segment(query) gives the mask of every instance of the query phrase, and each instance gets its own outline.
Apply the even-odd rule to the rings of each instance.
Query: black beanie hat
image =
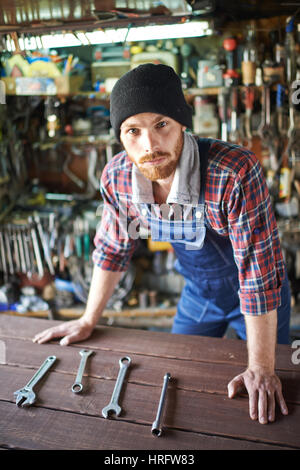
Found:
[[[110,99],[110,120],[117,139],[120,140],[120,125],[129,117],[140,113],[149,112],[160,114],[170,117],[190,129],[192,128],[192,107],[186,103],[182,89],[180,78],[171,67],[161,64],[156,65],[151,63],[143,64],[124,74],[118,81],[113,88]]]

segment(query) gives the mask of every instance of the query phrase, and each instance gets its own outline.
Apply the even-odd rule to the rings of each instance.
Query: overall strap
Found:
[[[200,204],[204,204],[205,200],[205,182],[206,172],[208,164],[208,156],[210,147],[212,140],[213,139],[205,138],[199,138],[198,141],[198,145],[200,157],[200,189],[199,202]]]

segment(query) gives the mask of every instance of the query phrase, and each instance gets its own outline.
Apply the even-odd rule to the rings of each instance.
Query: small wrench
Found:
[[[56,356],[49,356],[30,380],[24,387],[13,393],[16,397],[16,402],[17,406],[28,406],[34,403],[36,399],[36,395],[33,390],[34,386],[38,383],[51,366],[53,365],[56,360]]]
[[[166,373],[164,377],[163,387],[162,390],[161,394],[158,408],[156,418],[152,425],[152,430],[151,428],[152,435],[159,437],[162,434],[161,421],[162,416],[164,407],[166,392],[167,391],[168,383],[171,377],[170,373]]]
[[[113,392],[110,403],[102,409],[102,414],[104,418],[108,418],[111,413],[115,413],[118,417],[122,410],[118,403],[118,401],[121,390],[126,373],[127,369],[131,362],[131,358],[124,356],[119,361],[120,368],[116,383]]]
[[[72,390],[74,393],[78,393],[82,391],[83,389],[82,379],[86,364],[87,358],[95,351],[83,349],[78,353],[82,356],[75,381],[75,382],[72,386]]]

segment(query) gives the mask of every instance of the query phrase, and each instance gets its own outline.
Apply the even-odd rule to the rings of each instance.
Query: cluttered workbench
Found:
[[[284,417],[278,410],[275,423],[264,425],[250,420],[248,410],[248,397],[244,395],[233,399],[227,398],[227,383],[245,368],[247,361],[246,342],[232,339],[222,339],[171,334],[163,332],[104,326],[98,326],[88,340],[64,348],[56,341],[41,345],[32,342],[33,335],[57,323],[53,320],[19,317],[0,314],[0,449],[46,449],[148,450],[239,449],[250,450],[300,449],[300,365],[292,362],[293,349],[289,346],[277,345],[277,372],[282,382],[284,395],[289,409],[289,415]],[[17,406],[15,401],[21,398],[13,393],[25,386],[47,357],[57,358],[35,388],[36,400],[32,406]],[[124,357],[130,357],[131,362],[126,372],[125,379],[118,400],[122,410],[119,416],[113,415],[106,419],[102,414],[102,409],[109,404],[119,371],[119,360]],[[165,373],[171,374],[166,392],[161,424],[161,437],[154,436],[151,431],[157,413]],[[87,359],[82,381],[83,389],[80,393],[73,393],[72,386],[76,380],[82,349],[94,351]]]

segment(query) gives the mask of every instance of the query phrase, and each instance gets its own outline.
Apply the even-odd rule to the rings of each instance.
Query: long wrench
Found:
[[[82,379],[84,372],[88,356],[89,357],[94,351],[92,350],[88,350],[84,349],[79,351],[80,356],[81,354],[81,359],[76,378],[74,383],[72,386],[72,390],[74,393],[78,393],[82,391],[83,389]]]
[[[102,409],[102,414],[104,418],[108,418],[112,412],[119,416],[122,410],[118,402],[119,397],[122,387],[126,372],[131,362],[130,357],[126,356],[119,359],[119,367],[120,365],[119,373],[117,379],[109,405],[108,405]]]
[[[10,232],[10,236],[12,240],[13,244],[14,262],[15,262],[16,270],[17,273],[21,272],[21,263],[19,253],[19,249],[18,244],[17,235],[16,231],[12,225],[10,227],[9,225]]]
[[[38,273],[40,280],[44,275],[43,263],[42,261],[36,230],[35,230],[33,218],[31,216],[27,218],[30,225],[30,231],[33,244],[33,247],[36,261],[37,265]]]
[[[161,394],[159,404],[155,421],[153,422],[151,431],[153,435],[157,437],[161,436],[162,432],[161,421],[163,413],[165,401],[166,394],[169,381],[171,377],[170,373],[166,373],[164,377],[164,380]]]
[[[19,247],[20,260],[21,264],[21,272],[26,274],[27,270],[26,264],[25,255],[22,236],[21,227],[17,227],[16,230],[16,234]]]
[[[26,263],[27,269],[26,268],[26,273],[28,277],[32,277],[32,270],[34,265],[31,263],[29,245],[29,236],[27,235],[27,231],[26,226],[21,229],[22,238],[23,238],[24,255]]]
[[[13,275],[14,273],[14,268],[12,254],[11,248],[10,241],[9,233],[7,232],[7,228],[6,228],[3,233],[5,245],[7,256],[8,265],[9,267],[9,271],[10,275]]]
[[[48,356],[44,362],[26,385],[22,388],[13,393],[16,397],[16,402],[17,406],[29,406],[34,403],[36,399],[36,395],[33,390],[34,386],[38,383],[48,370],[52,366],[56,360],[56,356]]]
[[[42,246],[44,253],[45,260],[47,264],[51,275],[55,275],[55,272],[50,254],[49,246],[48,246],[46,238],[40,220],[39,216],[35,216],[34,220],[35,220],[37,228],[42,245]]]
[[[5,283],[8,282],[8,272],[6,260],[4,243],[3,234],[1,230],[0,233],[0,250],[1,254],[2,268],[4,277],[4,281]]]

